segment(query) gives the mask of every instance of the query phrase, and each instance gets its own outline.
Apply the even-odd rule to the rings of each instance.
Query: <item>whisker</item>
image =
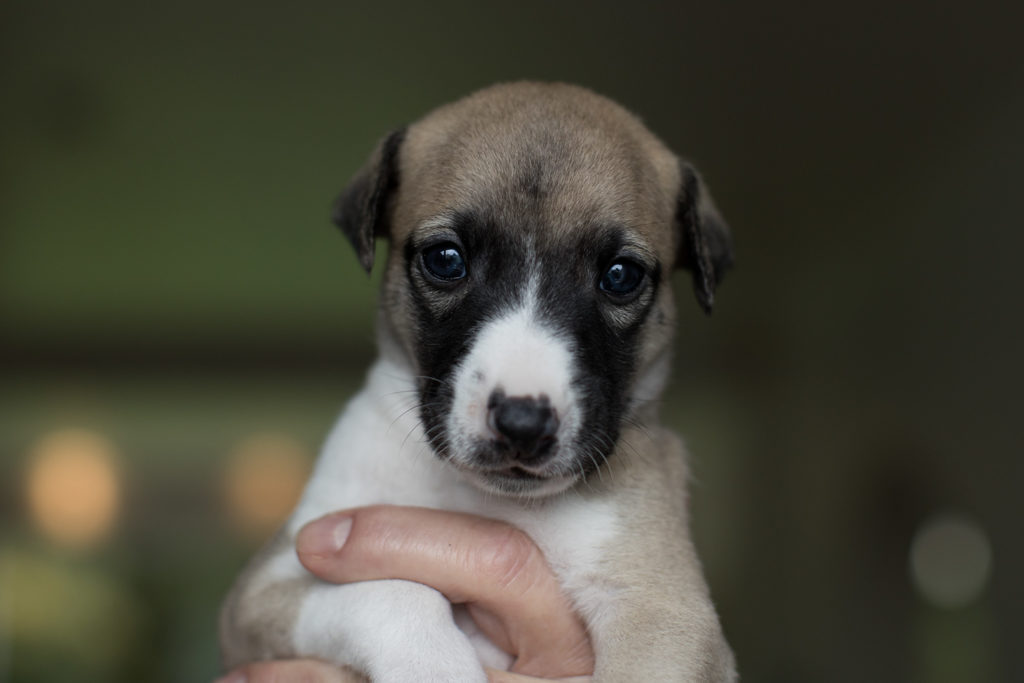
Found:
[[[430,444],[433,436],[441,431],[444,426],[439,424],[423,431],[423,438],[417,442],[419,443],[424,444]],[[408,432],[402,443],[401,448],[404,448],[405,444],[415,431],[418,428],[422,428],[423,424],[417,422]]]
[[[583,463],[577,459],[574,459],[573,464],[572,471],[583,484],[593,493],[595,490],[588,477],[587,477]],[[576,474],[576,469],[578,469],[578,474]]]
[[[626,415],[622,420],[633,427],[650,441],[651,445],[656,448],[656,443],[648,427],[639,421]]]
[[[615,444],[608,436],[599,433],[598,438],[602,443],[606,451],[605,456],[605,463],[613,455]],[[609,475],[611,483],[614,487],[615,483],[614,471],[609,466]],[[603,482],[603,478],[601,478],[602,484]]]
[[[602,485],[604,484],[603,479],[603,474],[598,460],[595,456],[593,446],[586,446],[583,452],[591,461]],[[583,469],[581,463],[581,471]]]
[[[414,388],[412,389],[398,390],[390,392],[385,393],[380,396],[383,398],[388,398],[396,395],[403,394],[419,394],[419,389]]]
[[[418,408],[422,408],[423,404],[416,402],[411,406],[404,410],[398,415],[394,418],[388,428],[388,432],[406,415],[414,410]]]

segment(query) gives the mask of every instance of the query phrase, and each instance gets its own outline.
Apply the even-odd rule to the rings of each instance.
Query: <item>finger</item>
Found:
[[[497,617],[504,629],[506,643],[517,659],[512,669],[518,673],[553,677],[591,674],[593,667],[593,656],[587,633],[537,546],[521,531],[503,522],[447,511],[411,507],[375,506],[332,514],[306,525],[296,538],[299,560],[314,574],[335,583],[391,578],[405,579],[430,585],[443,593],[454,603],[470,602]]]
[[[549,683],[556,681],[559,683],[592,683],[592,677],[585,676],[555,679],[541,678],[492,669],[486,669],[489,683],[535,683],[545,681]]]
[[[324,662],[313,660],[277,660],[251,663],[231,672],[213,683],[367,683],[365,678],[346,669],[342,669]]]

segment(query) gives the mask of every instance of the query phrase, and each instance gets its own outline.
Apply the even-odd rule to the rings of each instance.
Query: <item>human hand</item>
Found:
[[[589,680],[595,662],[586,630],[560,589],[558,582],[536,545],[522,531],[502,522],[449,511],[391,506],[374,506],[329,514],[302,528],[296,542],[300,562],[311,572],[324,580],[341,583],[390,578],[414,581],[437,588],[454,604],[465,603],[476,624],[491,641],[516,658],[510,672],[487,670],[491,683],[510,683],[553,679],[581,683]],[[366,680],[325,663],[309,660],[252,663],[217,682],[246,683],[347,683]]]

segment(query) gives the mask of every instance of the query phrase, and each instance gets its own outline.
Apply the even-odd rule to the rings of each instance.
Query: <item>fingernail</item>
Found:
[[[331,517],[320,519],[309,524],[300,531],[296,543],[297,550],[300,554],[317,556],[329,556],[335,554],[344,546],[352,527],[353,519],[349,516],[343,517]]]

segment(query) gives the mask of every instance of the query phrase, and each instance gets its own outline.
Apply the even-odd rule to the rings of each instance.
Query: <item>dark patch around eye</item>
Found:
[[[528,245],[522,232],[513,231],[484,219],[472,212],[461,212],[452,215],[448,222],[450,239],[439,236],[436,245],[411,238],[405,242],[406,273],[416,329],[416,345],[420,374],[431,379],[420,384],[421,403],[420,414],[430,442],[438,456],[447,457],[448,436],[443,426],[453,397],[452,373],[466,353],[481,326],[500,315],[502,311],[519,305],[525,293],[529,274]],[[454,246],[463,256],[467,271],[461,280],[440,280],[437,275],[428,273],[427,254],[435,249],[443,250]],[[442,264],[434,264],[441,273],[448,256],[435,254]]]

